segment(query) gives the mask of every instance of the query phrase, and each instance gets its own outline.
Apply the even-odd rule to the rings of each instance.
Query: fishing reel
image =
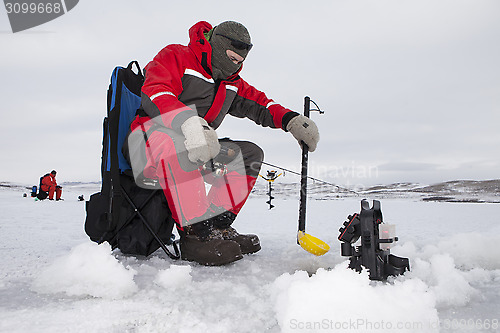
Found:
[[[223,177],[227,172],[227,168],[226,164],[212,160],[211,160],[202,165],[202,172],[205,176],[205,174],[210,174],[217,178]]]
[[[340,234],[338,238],[341,243],[341,255],[350,258],[349,268],[361,272],[363,267],[369,270],[369,276],[370,280],[386,280],[388,276],[395,276],[403,274],[406,270],[410,271],[409,259],[400,257],[390,254],[390,249],[398,239],[395,235],[395,225],[387,224],[383,223],[380,201],[373,200],[373,206],[371,209],[367,200],[361,200],[361,212],[358,214],[349,215],[347,220],[339,230]],[[354,244],[360,239],[360,245],[356,246]]]
[[[202,165],[201,168],[203,175],[211,174],[213,177],[218,178],[222,177],[227,174],[228,170],[227,165],[232,161],[233,161],[237,154],[236,150],[222,144],[219,154],[214,158]]]

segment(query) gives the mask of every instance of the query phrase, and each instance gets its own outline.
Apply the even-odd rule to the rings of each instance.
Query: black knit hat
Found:
[[[54,169],[53,171],[52,169],[51,174],[55,174],[54,175],[57,173]]]
[[[240,70],[241,64],[234,64],[229,58],[226,51],[230,50],[236,53],[245,59],[252,47],[250,35],[247,29],[240,23],[232,21],[227,21],[220,24],[214,28],[209,41],[212,47],[212,70],[214,79],[225,79]]]

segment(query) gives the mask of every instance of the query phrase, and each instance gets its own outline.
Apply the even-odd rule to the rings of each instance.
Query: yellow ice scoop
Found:
[[[297,236],[298,242],[301,247],[308,252],[317,256],[320,256],[328,252],[330,248],[328,244],[318,238],[299,230]]]

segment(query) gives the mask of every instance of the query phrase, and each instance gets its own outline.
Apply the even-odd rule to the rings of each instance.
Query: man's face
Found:
[[[241,56],[235,52],[231,50],[226,50],[226,53],[228,57],[234,64],[238,65],[242,63],[245,59]]]

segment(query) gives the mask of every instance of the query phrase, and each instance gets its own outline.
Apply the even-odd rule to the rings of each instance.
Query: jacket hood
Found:
[[[204,34],[209,32],[213,28],[208,22],[204,21],[200,21],[192,26],[189,30],[189,35],[190,41],[188,46],[195,54],[198,60],[207,73],[212,77],[211,55],[212,51],[209,43],[206,39]]]
[[[207,33],[213,28],[211,24],[205,21],[200,21],[192,26],[189,30],[189,39],[190,37],[189,47],[195,54],[202,66],[207,72],[212,77],[212,49],[210,44],[205,37],[205,33]],[[243,69],[241,65],[239,70],[226,80],[232,81],[237,79],[239,72]]]

